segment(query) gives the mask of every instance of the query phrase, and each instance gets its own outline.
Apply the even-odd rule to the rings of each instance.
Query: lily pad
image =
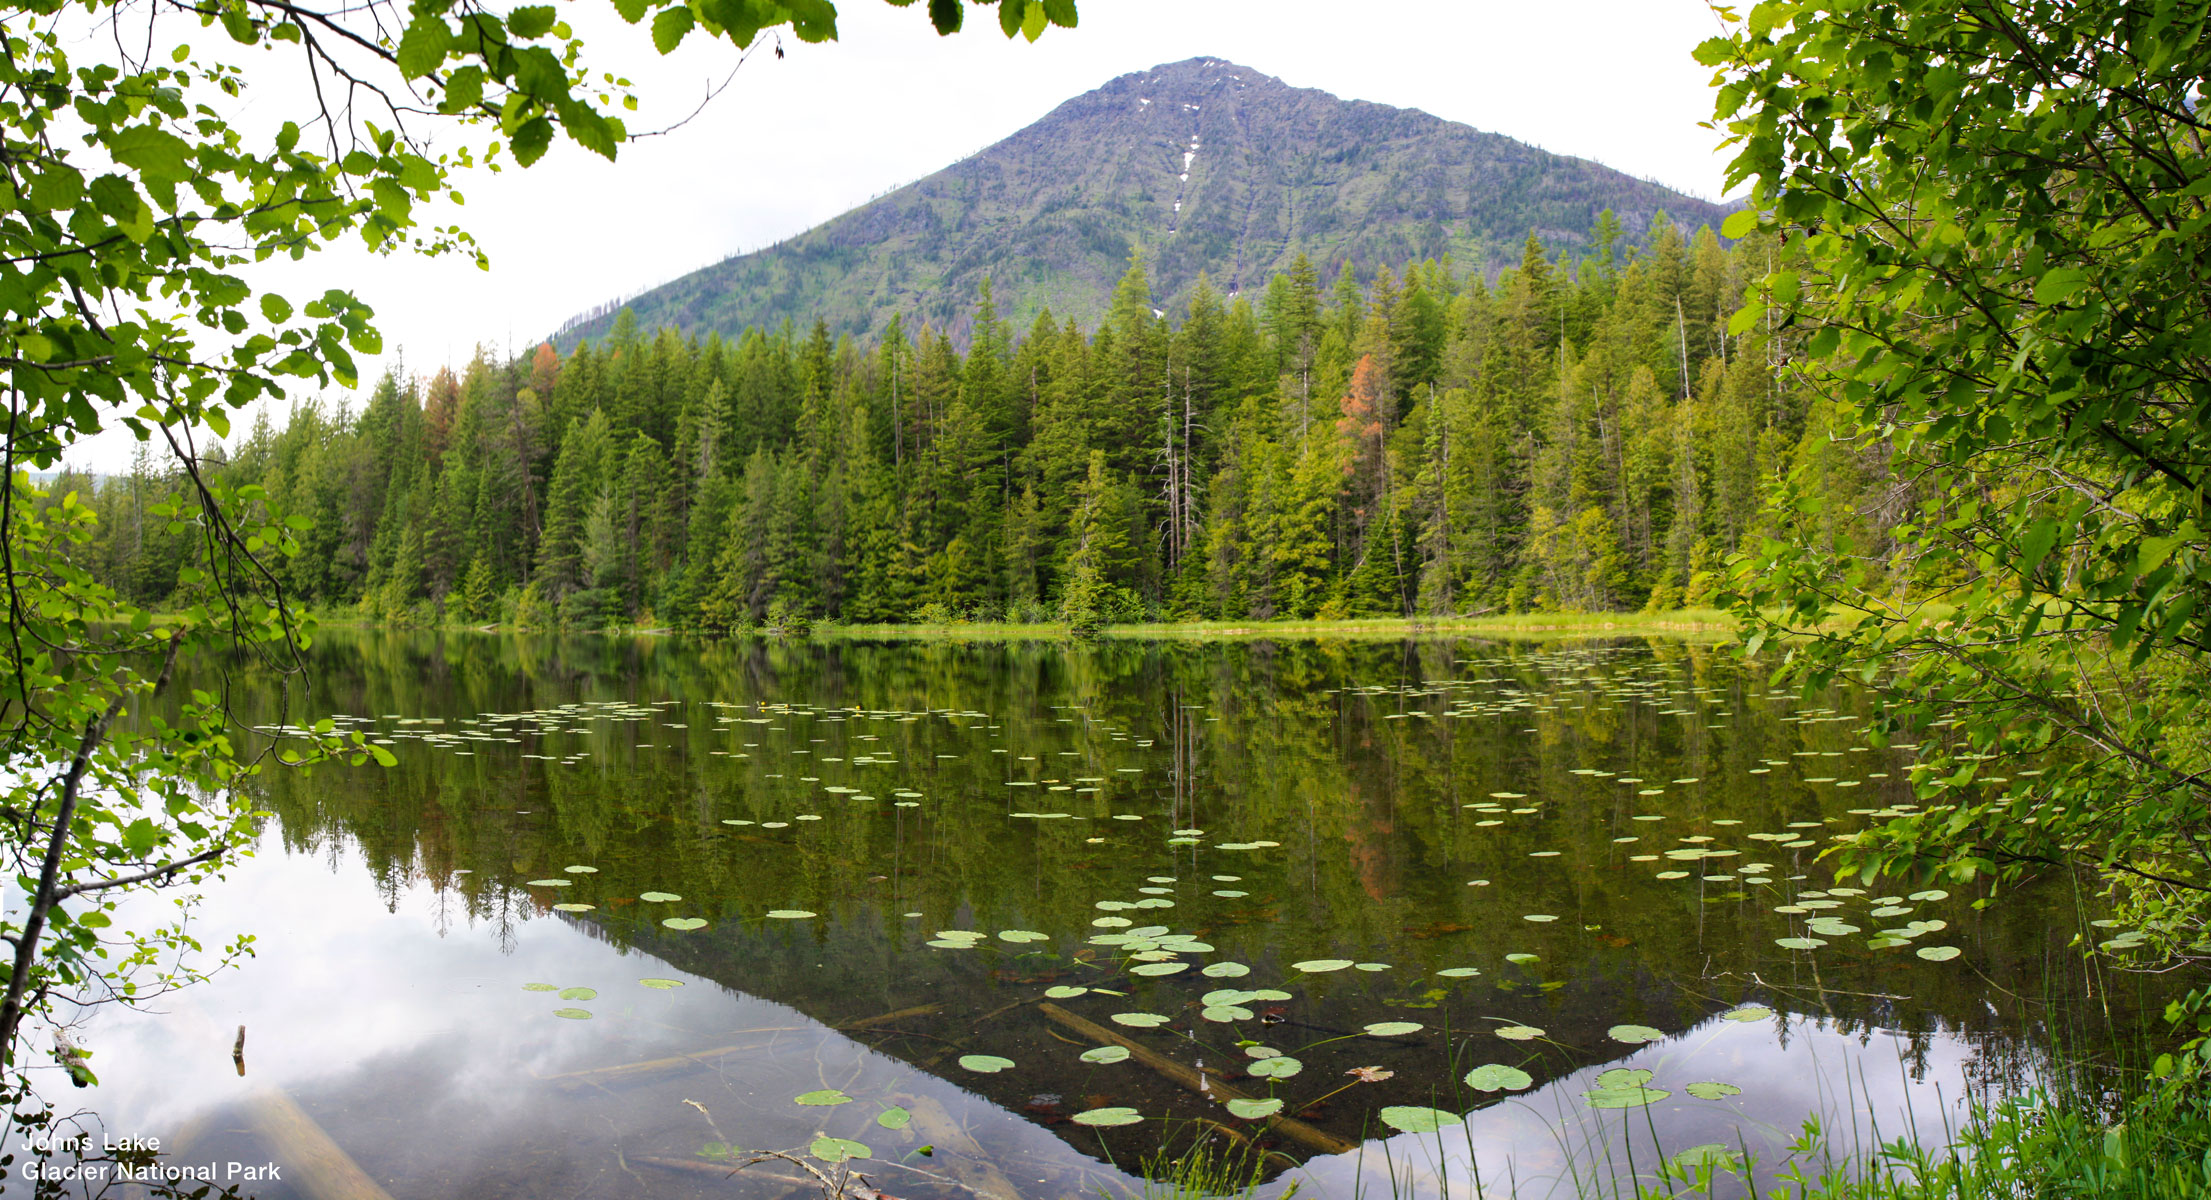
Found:
[[[963,1055],[957,1061],[962,1068],[979,1073],[990,1074],[1013,1068],[1016,1064],[1013,1060],[991,1055]]]
[[[1316,959],[1293,963],[1291,969],[1306,973],[1326,973],[1350,968],[1355,965],[1351,960],[1337,959]]]
[[[1235,962],[1217,962],[1208,965],[1201,969],[1201,974],[1213,978],[1232,978],[1245,976],[1250,973],[1249,967]]]
[[[1739,1170],[1741,1161],[1735,1151],[1720,1143],[1709,1143],[1687,1148],[1673,1155],[1669,1161],[1678,1167],[1691,1172],[1706,1168],[1715,1168],[1725,1170]]]
[[[1591,1108],[1606,1109],[1622,1109],[1648,1106],[1666,1098],[1671,1094],[1668,1090],[1632,1085],[1624,1087],[1601,1087],[1582,1094],[1585,1101]]]
[[[1457,1114],[1442,1110],[1419,1106],[1388,1106],[1380,1110],[1379,1116],[1382,1121],[1393,1128],[1408,1133],[1429,1133],[1462,1123],[1462,1118]]]
[[[852,1101],[854,1098],[837,1089],[823,1089],[802,1094],[794,1098],[794,1102],[803,1106],[823,1107],[841,1105]]]
[[[1747,1005],[1722,1014],[1723,1019],[1735,1022],[1754,1022],[1769,1019],[1775,1015],[1772,1009],[1759,1005]]]
[[[1069,985],[1057,985],[1047,989],[1046,996],[1053,999],[1067,999],[1077,997],[1085,994],[1090,990],[1086,987]]]
[[[1824,939],[1809,937],[1792,937],[1775,939],[1775,943],[1784,948],[1794,950],[1812,950],[1828,944]]]
[[[1436,972],[1438,976],[1450,978],[1466,978],[1479,975],[1480,971],[1476,968],[1468,967],[1445,968]]]
[[[648,891],[640,894],[638,898],[641,902],[656,903],[666,903],[680,901],[682,897],[676,894],[656,891]]]
[[[1255,1016],[1252,1010],[1238,1005],[1210,1005],[1203,1008],[1200,1015],[1204,1019],[1220,1023],[1229,1023],[1252,1020]]]
[[[1187,969],[1190,964],[1182,962],[1151,962],[1141,964],[1130,969],[1132,974],[1143,976],[1163,976],[1177,973]]]
[[[573,881],[566,879],[539,879],[527,881],[527,886],[567,887],[573,885]]]
[[[1117,1023],[1136,1028],[1152,1028],[1167,1024],[1170,1018],[1162,1015],[1146,1012],[1113,1013],[1109,1019]]]
[[[1231,1114],[1242,1119],[1259,1119],[1273,1116],[1283,1108],[1284,1101],[1279,1098],[1268,1098],[1260,1099],[1240,1097],[1227,1101],[1226,1107]]]
[[[1125,1107],[1106,1107],[1087,1110],[1075,1114],[1069,1119],[1078,1124],[1097,1127],[1125,1126],[1139,1123],[1144,1119],[1136,1109]]]
[[[559,990],[557,985],[549,983],[537,982],[530,982],[522,985],[523,990],[535,992],[554,992]]]
[[[906,1128],[912,1119],[912,1113],[903,1107],[891,1106],[877,1115],[875,1119],[877,1124],[885,1129],[898,1130]]]
[[[769,911],[764,914],[768,919],[793,920],[809,919],[818,915],[812,912],[803,910],[778,909]]]
[[[661,990],[669,990],[684,986],[683,981],[671,979],[652,977],[638,979],[639,984],[650,989]]]
[[[1528,1041],[1544,1036],[1545,1031],[1538,1027],[1522,1025],[1508,1025],[1492,1031],[1501,1038],[1517,1041]]]
[[[835,1163],[855,1159],[872,1157],[872,1150],[864,1144],[853,1140],[826,1136],[818,1136],[809,1146],[809,1155],[828,1163]]]
[[[1132,1055],[1128,1047],[1117,1045],[1106,1045],[1089,1050],[1080,1055],[1081,1061],[1096,1064],[1111,1064],[1125,1061]]]
[[[570,1007],[554,1010],[553,1015],[561,1018],[577,1020],[584,1020],[591,1019],[592,1015],[588,1010]]]
[[[1039,932],[1024,930],[1005,930],[998,933],[998,938],[1009,943],[1024,943],[1048,941],[1050,936]]]
[[[660,923],[667,928],[680,931],[689,931],[704,928],[708,922],[702,918],[693,918],[673,918],[665,919]]]
[[[1915,952],[1918,957],[1925,960],[1940,962],[1956,958],[1961,954],[1961,950],[1953,946],[1930,946],[1918,948]]]
[[[1420,1023],[1405,1021],[1376,1022],[1364,1026],[1364,1032],[1369,1035],[1379,1037],[1388,1037],[1401,1036],[1417,1032],[1425,1027]]]
[[[1684,1090],[1693,1097],[1706,1100],[1718,1100],[1726,1097],[1740,1094],[1743,1089],[1734,1085],[1711,1081],[1689,1083]]]
[[[595,905],[584,903],[563,902],[555,904],[551,907],[556,911],[569,912],[573,913],[591,911],[595,909]]]
[[[570,865],[563,868],[564,872],[579,874],[587,874],[598,873],[599,868],[587,865]]]
[[[558,993],[559,998],[566,1000],[587,1001],[595,999],[598,994],[595,989],[583,986],[565,988]]]
[[[1608,1031],[1608,1037],[1619,1042],[1632,1045],[1658,1041],[1666,1037],[1662,1031],[1649,1026],[1632,1024],[1623,1024],[1611,1027]]]
[[[1274,1079],[1286,1079],[1298,1074],[1302,1069],[1302,1063],[1296,1058],[1285,1055],[1256,1060],[1248,1070],[1254,1077]]]
[[[1486,1064],[1468,1073],[1464,1078],[1466,1085],[1480,1091],[1521,1090],[1533,1085],[1532,1075],[1516,1068],[1500,1064]]]

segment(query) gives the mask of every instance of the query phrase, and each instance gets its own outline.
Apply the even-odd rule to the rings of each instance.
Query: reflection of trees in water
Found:
[[[594,700],[685,701],[686,730],[603,719],[462,755],[404,742],[398,767],[255,779],[292,848],[357,843],[390,904],[411,881],[428,880],[467,922],[492,924],[502,940],[557,899],[600,904],[585,926],[619,944],[642,943],[748,992],[820,1007],[825,1020],[874,1015],[921,988],[961,989],[982,1012],[1019,983],[990,977],[1006,960],[919,950],[912,930],[1030,928],[1072,938],[1089,931],[1098,899],[1130,899],[1146,873],[1183,876],[1167,925],[1202,929],[1223,956],[1278,975],[1291,960],[1342,955],[1395,963],[1402,987],[1315,980],[1306,1003],[1338,1025],[1384,1004],[1421,1003],[1434,969],[1470,963],[1488,971],[1414,1017],[1521,1013],[1598,1054],[1606,1025],[1628,1019],[1678,1030],[1745,996],[1786,996],[1802,1010],[1921,1036],[1943,1027],[2038,1045],[2039,1004],[1995,993],[1973,973],[1839,947],[1815,957],[1779,953],[1772,941],[1795,932],[1768,894],[1694,880],[1667,883],[1629,853],[1659,851],[1693,825],[1788,875],[1820,876],[1808,855],[1734,837],[1910,798],[1899,771],[1851,792],[1768,785],[1750,769],[1800,749],[1837,752],[1855,773],[1867,769],[1850,721],[1803,723],[1723,650],[1658,642],[1577,650],[1473,641],[907,645],[327,632],[315,650],[320,711],[462,719]],[[1980,914],[1955,901],[1941,912],[1991,980],[2044,979],[2052,1006],[2080,995],[2062,925],[2030,890]],[[697,701],[800,706],[732,737]],[[1274,840],[1266,853],[1174,852],[1160,844],[1174,827],[1204,827],[1209,841]],[[1499,791],[1526,793],[1543,812],[1484,828],[1466,807]],[[756,934],[731,922],[789,906],[824,914],[801,928]],[[575,862],[601,867],[558,895],[532,896],[520,885]],[[1063,779],[1102,778],[1097,795],[1005,788],[1006,778]],[[651,920],[695,913],[718,923],[709,934],[668,937]],[[1593,767],[1666,783],[1663,798],[1573,771]],[[803,774],[856,782],[876,803],[823,795]],[[1008,824],[1005,811],[1039,806],[1096,819]],[[681,913],[622,903],[646,889],[686,896]],[[799,811],[826,817],[779,832],[719,823],[789,818]],[[1211,873],[1243,875],[1240,900],[1206,897]],[[889,808],[894,786],[924,792],[923,808]],[[863,753],[897,760],[890,768],[821,763]],[[1496,961],[1517,948],[1544,956],[1529,972]],[[807,965],[778,966],[785,945],[809,945]],[[1863,701],[1837,692],[1816,704],[1849,712]],[[591,755],[568,766],[516,754]],[[1520,920],[1531,911],[1561,918],[1541,928]],[[1484,711],[1452,716],[1467,697]]]

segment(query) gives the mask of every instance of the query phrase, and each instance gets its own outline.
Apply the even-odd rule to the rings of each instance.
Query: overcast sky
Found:
[[[1703,0],[1417,0],[1349,5],[1339,0],[1082,0],[1079,29],[1052,29],[1035,45],[999,34],[992,9],[976,9],[967,32],[941,39],[927,26],[926,3],[896,9],[878,0],[843,0],[838,42],[815,46],[784,37],[785,58],[755,52],[716,101],[680,130],[628,146],[613,165],[563,141],[536,168],[460,178],[466,207],[428,214],[438,223],[459,219],[491,255],[489,273],[461,260],[379,259],[340,249],[269,269],[255,283],[295,295],[348,286],[374,307],[387,345],[413,374],[466,361],[476,343],[523,349],[577,312],[799,232],[1005,137],[1072,97],[1120,75],[1204,54],[1342,97],[1408,107],[1604,164],[1709,199],[1720,199],[1725,163],[1711,129],[1710,71],[1695,64],[1690,51],[1719,27]],[[602,0],[563,0],[562,13],[584,31],[591,56],[634,80],[641,103],[632,131],[658,127],[688,112],[735,61],[734,49],[698,36],[668,60],[653,54],[643,28],[622,26]],[[75,459],[102,471],[123,468],[130,446],[106,437]],[[265,89],[253,108],[281,106],[286,93]],[[386,362],[366,362],[367,385]]]

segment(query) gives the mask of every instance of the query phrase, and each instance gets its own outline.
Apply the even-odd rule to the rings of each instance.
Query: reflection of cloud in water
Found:
[[[801,1145],[817,1128],[871,1143],[888,1157],[912,1139],[873,1127],[872,1116],[895,1094],[933,1097],[1023,1183],[1132,1182],[1036,1124],[820,1026],[793,1008],[729,990],[558,920],[479,921],[454,928],[442,897],[421,882],[387,893],[361,885],[354,854],[288,854],[275,844],[210,895],[199,935],[212,945],[237,928],[256,932],[259,958],[169,1002],[173,1018],[109,1011],[88,1032],[104,1074],[98,1101],[117,1132],[167,1137],[268,1083],[292,1091],[375,1176],[499,1189],[487,1181],[512,1172],[586,1196],[617,1184],[619,1154],[689,1158],[713,1134],[681,1100],[701,1099],[727,1137],[747,1145]],[[1463,1191],[1478,1161],[1485,1186],[1516,1182],[1519,1196],[1570,1195],[1594,1178],[1651,1173],[1660,1155],[1703,1143],[1749,1144],[1770,1179],[1806,1115],[1816,1113],[1843,1152],[1899,1135],[1911,1120],[1931,1140],[1956,1119],[1977,1048],[1954,1034],[1909,1037],[1785,1015],[1787,1023],[1709,1020],[1688,1032],[1518,1094],[1487,1101],[1463,1127],[1372,1142],[1362,1153],[1317,1159],[1268,1185],[1276,1196],[1294,1179],[1333,1197],[1413,1179],[1416,1191],[1435,1194],[1438,1170]],[[658,1087],[566,1091],[531,1078],[737,1044],[750,1051]],[[1580,1098],[1611,1067],[1647,1068],[1670,1097],[1647,1109],[1591,1111]],[[841,1087],[862,1099],[833,1109],[795,1109],[789,1097],[819,1087]],[[525,981],[596,988],[595,1000],[574,1002],[521,988]],[[1463,1065],[1515,1058],[1518,1048],[1482,1036]],[[230,1035],[240,1022],[248,1026],[247,1079],[230,1070]],[[1744,1088],[1719,1102],[1691,1099],[1685,1086],[1706,1079]],[[642,988],[637,978],[674,974],[688,985],[668,992]],[[574,1003],[595,1013],[591,1021],[557,1020],[551,1011]]]
[[[893,1133],[873,1121],[895,1099],[924,1096],[970,1132],[1018,1183],[1135,1182],[1081,1155],[1047,1129],[813,1022],[792,1007],[735,992],[551,918],[447,929],[436,891],[420,883],[381,896],[352,873],[361,860],[349,852],[334,856],[287,853],[271,839],[256,860],[210,891],[196,934],[211,946],[241,928],[256,932],[258,958],[163,1003],[161,1013],[102,1012],[84,1037],[97,1051],[103,1081],[94,1099],[112,1132],[163,1138],[165,1145],[272,1084],[292,1094],[370,1174],[403,1194],[635,1194],[624,1156],[689,1159],[716,1134],[685,1099],[704,1102],[723,1136],[746,1146],[802,1147],[818,1130],[863,1141],[892,1161],[923,1142],[920,1129]],[[561,1087],[540,1077],[674,1056],[733,1044],[747,1048],[709,1066],[632,1088]],[[223,1131],[243,1123],[226,1119],[180,1162],[264,1152]],[[823,1086],[846,1089],[856,1101],[831,1108],[797,1108],[791,1097]],[[521,989],[529,981],[597,989],[587,1002]],[[237,1077],[229,1057],[238,1024],[247,1025],[247,1078]],[[655,1193],[689,1194],[694,1184],[645,1168]],[[880,1160],[871,1169],[886,1188],[914,1173]],[[590,1021],[556,1019],[553,1010],[574,1005],[594,1013]],[[645,989],[639,977],[679,977],[680,989]],[[259,1189],[262,1200],[282,1200],[287,1191]]]
[[[1940,1146],[1965,1115],[1968,1086],[1979,1051],[1975,1044],[1949,1032],[1920,1036],[1842,1027],[1824,1019],[1783,1014],[1782,1021],[1739,1023],[1715,1018],[1676,1037],[1491,1103],[1470,1114],[1465,1123],[1430,1135],[1399,1134],[1367,1145],[1362,1153],[1315,1160],[1273,1184],[1264,1195],[1277,1197],[1294,1181],[1302,1192],[1346,1197],[1394,1180],[1397,1192],[1441,1196],[1436,1176],[1442,1172],[1450,1193],[1473,1194],[1473,1164],[1479,1164],[1483,1188],[1510,1188],[1516,1198],[1612,1193],[1615,1179],[1626,1195],[1631,1173],[1653,1184],[1661,1157],[1712,1142],[1749,1150],[1758,1161],[1758,1188],[1767,1190],[1808,1116],[1818,1116],[1831,1151],[1843,1159],[1914,1131],[1923,1143]],[[1616,1068],[1650,1070],[1649,1087],[1671,1093],[1648,1108],[1593,1110],[1582,1099],[1604,1071]],[[1692,1098],[1684,1088],[1704,1080],[1742,1087],[1742,1093],[1716,1102]]]

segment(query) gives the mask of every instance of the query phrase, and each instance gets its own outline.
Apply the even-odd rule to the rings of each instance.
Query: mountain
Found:
[[[1303,251],[1328,280],[1347,259],[1365,276],[1378,266],[1449,254],[1461,265],[1494,271],[1516,261],[1531,229],[1553,250],[1584,245],[1597,214],[1611,207],[1629,234],[1641,234],[1659,211],[1690,227],[1719,222],[1727,209],[1603,167],[1419,112],[1306,90],[1220,59],[1197,58],[1123,76],[1074,99],[994,146],[768,249],[730,258],[635,297],[627,303],[644,326],[729,334],[745,326],[825,319],[833,333],[873,333],[898,312],[962,334],[982,279],[991,279],[1001,312],[1022,327],[1042,308],[1089,325],[1099,319],[1133,252],[1141,251],[1157,302],[1171,312],[1203,272],[1222,293],[1259,288]],[[563,347],[605,334],[617,306],[607,305],[556,335]]]

